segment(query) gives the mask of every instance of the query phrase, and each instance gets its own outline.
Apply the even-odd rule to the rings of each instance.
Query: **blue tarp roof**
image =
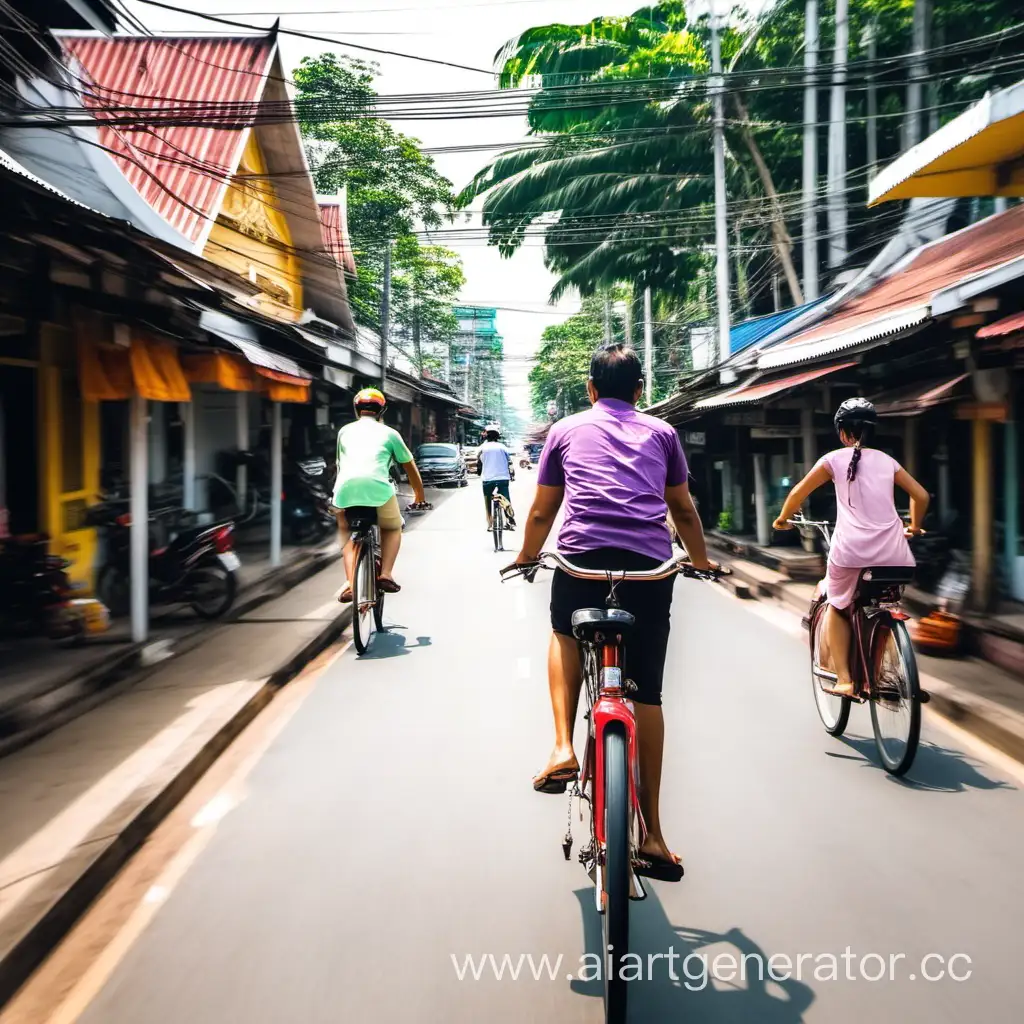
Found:
[[[796,307],[748,320],[733,326],[730,331],[730,354],[733,355],[766,338],[780,328],[800,315],[825,301],[830,296],[826,295],[820,298]]]

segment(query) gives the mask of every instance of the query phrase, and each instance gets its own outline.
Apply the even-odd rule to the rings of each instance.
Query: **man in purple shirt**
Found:
[[[640,413],[634,408],[643,390],[642,368],[634,349],[616,343],[599,349],[592,359],[588,392],[593,407],[553,425],[540,460],[536,498],[528,517],[518,563],[535,562],[564,500],[565,510],[557,547],[566,556],[583,567],[628,570],[653,568],[671,557],[672,548],[666,516],[669,512],[692,563],[698,568],[709,568],[702,527],[689,492],[686,460],[677,433],[664,421]],[[636,626],[630,639],[628,673],[638,688],[633,695],[638,733],[642,813],[648,832],[641,850],[657,878],[679,880],[683,865],[665,843],[658,812],[664,738],[661,690],[669,634],[673,576],[663,581],[622,583],[617,593],[623,608],[636,615]],[[551,591],[552,636],[548,663],[550,692],[555,722],[555,746],[545,769],[534,780],[535,790],[561,794],[579,772],[572,739],[582,680],[579,651],[572,633],[571,614],[582,607],[604,607],[607,585],[578,579],[556,570]]]

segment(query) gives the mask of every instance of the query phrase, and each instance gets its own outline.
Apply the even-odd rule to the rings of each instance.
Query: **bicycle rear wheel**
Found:
[[[627,983],[622,976],[623,959],[629,951],[630,821],[627,739],[621,728],[609,725],[603,736],[604,758],[605,863],[602,877],[604,888],[604,930],[605,1016],[608,1024],[620,1024],[626,1020],[627,1002]]]
[[[365,654],[369,644],[372,633],[371,616],[375,608],[376,589],[374,575],[373,556],[371,547],[365,540],[358,544],[355,560],[355,566],[352,583],[353,603],[353,641],[359,655]]]
[[[829,734],[837,737],[843,734],[848,724],[851,702],[848,698],[839,697],[825,692],[824,686],[833,686],[837,679],[829,666],[822,663],[822,656],[828,663],[827,648],[824,635],[828,605],[823,605],[811,616],[810,635],[811,661],[811,679],[817,711],[824,727]]]
[[[885,770],[897,777],[904,775],[912,766],[919,744],[921,720],[920,688],[916,660],[905,625],[901,620],[878,626],[875,636],[872,662],[871,715],[876,747]]]

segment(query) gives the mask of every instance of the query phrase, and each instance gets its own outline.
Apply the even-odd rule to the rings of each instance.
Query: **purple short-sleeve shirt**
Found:
[[[538,483],[544,486],[565,486],[563,523],[558,540],[559,550],[569,555],[610,547],[628,550],[663,561],[672,555],[667,523],[665,489],[688,481],[687,464],[678,433],[664,421],[638,412],[629,402],[601,398],[590,410],[563,419],[552,426],[539,462]]]

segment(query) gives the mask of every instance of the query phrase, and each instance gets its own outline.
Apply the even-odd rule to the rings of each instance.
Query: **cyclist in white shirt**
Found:
[[[506,501],[510,503],[510,461],[516,454],[500,442],[500,431],[497,425],[489,425],[485,430],[486,439],[478,451],[478,470],[483,482],[483,493],[487,518],[487,529],[492,530],[491,502],[493,493],[496,487]],[[514,528],[514,520],[510,516],[507,528]]]

